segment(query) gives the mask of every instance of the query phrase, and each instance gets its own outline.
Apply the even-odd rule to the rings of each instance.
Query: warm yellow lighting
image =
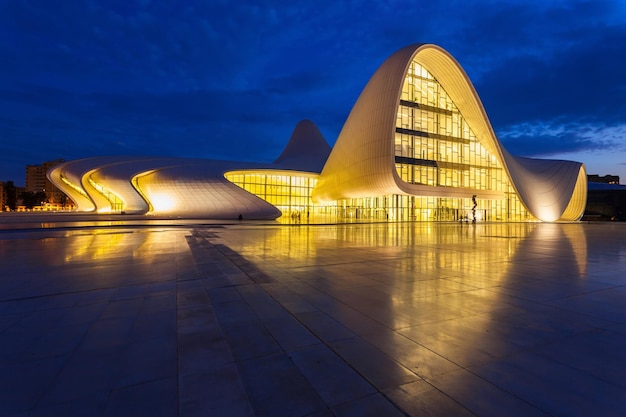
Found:
[[[165,212],[170,211],[174,209],[176,205],[174,199],[170,195],[166,194],[155,194],[151,196],[151,203],[155,211],[160,212]]]

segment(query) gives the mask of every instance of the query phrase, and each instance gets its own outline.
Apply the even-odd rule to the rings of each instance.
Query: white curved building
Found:
[[[587,183],[584,165],[577,162],[512,157],[499,142],[478,96],[468,77],[453,57],[439,46],[418,43],[397,51],[383,63],[369,81],[354,106],[332,150],[311,121],[298,123],[283,153],[271,164],[175,158],[103,157],[68,162],[53,168],[47,176],[75,202],[79,211],[139,213],[185,217],[271,219],[286,215],[299,221],[348,221],[352,220],[431,221],[576,221],[583,215],[586,203]]]

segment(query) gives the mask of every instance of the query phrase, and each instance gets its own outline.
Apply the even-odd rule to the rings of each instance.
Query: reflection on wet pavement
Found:
[[[89,415],[399,415],[626,415],[626,225],[616,224],[438,224],[416,223],[297,226],[245,223],[226,225],[154,221],[139,226],[127,223],[4,228],[0,235],[0,415],[73,415],[80,411]]]

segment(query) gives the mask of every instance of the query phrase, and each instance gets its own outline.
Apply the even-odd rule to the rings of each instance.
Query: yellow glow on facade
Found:
[[[510,220],[532,220],[533,218],[522,205],[512,187],[505,171],[494,155],[480,142],[455,104],[440,84],[428,70],[414,60],[410,65],[402,88],[396,122],[394,148],[396,172],[402,181],[409,184],[460,188],[475,190],[478,195],[484,190],[503,192],[505,199],[479,199],[474,213],[472,200],[468,198],[411,198],[403,207],[409,211],[408,219],[438,220],[449,221],[475,218],[479,221]],[[423,210],[428,210],[435,215],[425,216]]]
[[[90,176],[88,179],[90,185],[96,190],[110,203],[110,207],[98,207],[98,213],[103,213],[120,212],[124,210],[126,205],[124,201],[117,195],[105,187],[101,184],[97,182]]]
[[[151,205],[155,211],[164,212],[168,212],[174,210],[176,206],[174,199],[168,194],[153,194],[151,197]]]
[[[150,158],[100,157],[64,163],[49,173],[51,181],[61,184],[78,204],[78,211],[88,211],[162,214],[196,218],[275,220],[295,223],[400,222],[408,221],[429,222],[495,222],[578,221],[585,211],[587,183],[584,165],[578,162],[517,157],[508,153],[496,136],[478,94],[464,70],[449,53],[436,45],[414,44],[396,51],[373,74],[352,109],[332,149],[311,121],[300,121],[280,157],[270,164],[179,158]]]
[[[88,196],[86,192],[81,188],[83,187],[78,186],[70,181],[66,176],[61,174],[60,177],[61,181],[67,185],[75,191],[81,195],[86,198],[88,198]]]
[[[315,204],[311,198],[312,191],[317,182],[318,174],[304,172],[268,170],[243,171],[231,171],[224,174],[225,178],[240,187],[278,208],[282,213],[279,221],[293,221],[308,222],[315,218],[335,216],[334,204]]]

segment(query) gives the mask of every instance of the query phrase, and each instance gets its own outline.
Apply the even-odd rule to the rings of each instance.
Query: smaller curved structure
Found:
[[[302,120],[296,126],[287,144],[282,152],[273,164],[278,167],[287,168],[291,168],[299,171],[320,173],[331,151],[331,149],[316,125],[311,120]]]
[[[285,149],[273,164],[169,157],[96,157],[67,162],[53,167],[47,174],[50,180],[76,203],[78,211],[85,212],[139,214],[193,218],[230,219],[276,219],[282,215],[280,209],[265,200],[273,198],[274,194],[263,192],[264,199],[227,179],[225,174],[230,173],[257,177],[278,176],[290,179],[306,179],[307,186],[301,185],[310,201],[311,185],[307,185],[310,178],[315,181],[331,149],[316,126],[310,120],[304,120],[297,124]]]

